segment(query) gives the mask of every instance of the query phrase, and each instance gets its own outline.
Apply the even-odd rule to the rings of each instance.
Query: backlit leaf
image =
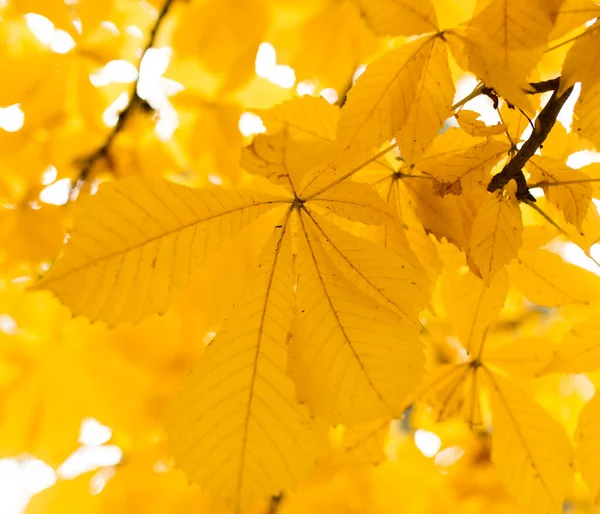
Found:
[[[288,329],[293,317],[293,283],[291,245],[288,216],[280,229],[275,229],[233,313],[206,351],[188,379],[176,401],[170,432],[173,451],[178,463],[194,481],[221,494],[237,511],[246,509],[256,499],[275,494],[282,488],[292,486],[314,463],[318,431],[306,408],[296,403],[293,383],[286,374],[287,352],[286,342]]]
[[[508,380],[488,372],[488,377],[490,381],[491,403],[494,428],[492,444],[492,459],[506,488],[514,495],[521,504],[536,512],[560,512],[573,472],[573,452],[572,445],[563,427],[525,393],[512,385]]]
[[[402,130],[401,139],[405,144],[406,151],[410,152],[415,138],[421,150],[434,138],[448,115],[453,92],[450,79],[445,44],[438,36],[422,38],[393,50],[369,65],[349,93],[347,102],[342,110],[338,134],[340,146],[357,153],[372,149],[393,137]]]
[[[302,220],[298,264],[300,280],[298,286],[298,315],[293,325],[290,343],[290,371],[296,383],[298,398],[309,405],[312,411],[334,423],[355,424],[369,421],[381,416],[398,416],[404,407],[404,396],[417,384],[423,365],[423,352],[414,323],[402,319],[362,292],[349,280],[339,273],[329,261],[326,254]]]
[[[429,0],[416,3],[409,0],[355,0],[367,20],[368,25],[376,32],[383,35],[401,35],[408,36],[437,31],[437,17],[433,3]]]
[[[519,204],[511,195],[490,195],[488,201],[481,206],[473,222],[470,245],[470,255],[476,263],[483,278],[488,283],[496,272],[501,269],[517,256],[521,243],[523,228]]]
[[[173,295],[187,285],[190,276],[219,245],[249,223],[278,204],[279,200],[259,193],[219,190],[195,190],[161,180],[149,181],[131,177],[105,187],[89,201],[84,212],[77,219],[64,254],[37,286],[50,289],[76,314],[81,314],[93,320],[101,320],[113,324],[138,321],[150,313],[165,312]]]

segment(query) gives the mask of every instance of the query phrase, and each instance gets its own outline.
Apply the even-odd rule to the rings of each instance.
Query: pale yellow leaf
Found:
[[[470,272],[462,274],[456,273],[448,276],[443,285],[444,304],[449,318],[458,336],[468,353],[474,357],[478,356],[485,337],[486,332],[491,324],[496,320],[504,304],[508,288],[508,274],[502,270],[495,274],[488,284]]]
[[[393,212],[377,192],[370,185],[347,180],[329,188],[322,193],[307,201],[308,206],[326,209],[336,215],[366,224],[373,224],[380,225],[392,222],[398,222]]]
[[[511,264],[509,271],[512,283],[531,301],[537,304],[548,307],[554,307],[572,303],[581,304],[588,304],[591,300],[600,299],[600,277],[590,272],[563,260],[560,256],[544,250],[526,250],[520,252],[518,259]]]
[[[426,145],[434,138],[448,115],[453,93],[444,41],[438,35],[421,38],[392,50],[370,64],[350,91],[346,103],[342,109],[338,133],[339,143],[342,148],[350,149],[354,154],[369,151],[395,136],[402,128],[404,132],[402,138],[405,143],[418,138],[418,145]],[[442,84],[433,91],[433,83]],[[410,152],[410,148],[401,148],[401,150]]]
[[[453,57],[461,68],[474,74],[488,86],[493,88],[502,97],[531,115],[535,114],[530,101],[524,91],[529,87],[525,79],[534,65],[537,58],[527,49],[521,49],[506,54],[477,29],[467,27],[463,28],[452,29],[444,33]],[[535,52],[540,58],[544,48]]]
[[[581,82],[581,93],[574,111],[573,130],[581,136],[595,144],[596,148],[600,148],[600,24],[596,23],[589,28],[584,36],[576,40],[566,56],[562,72],[560,92],[564,91],[576,82]]]
[[[438,366],[425,375],[415,394],[415,398],[429,403],[433,408],[439,421],[457,418],[464,420],[473,426],[481,425],[482,421],[479,387],[480,376],[478,368],[472,366],[468,363],[460,364],[446,364]]]
[[[479,119],[480,113],[473,111],[462,109],[455,116],[460,127],[473,137],[484,137],[502,134],[508,128],[500,122],[494,125],[488,125]]]
[[[298,398],[309,405],[312,411],[333,423],[352,425],[372,420],[382,416],[399,416],[404,406],[404,396],[416,386],[422,370],[424,358],[422,346],[414,323],[404,320],[359,290],[355,285],[336,270],[319,244],[306,229],[306,222],[301,218],[298,264],[298,314],[293,325],[290,341],[290,372],[296,382]]]
[[[98,194],[90,198],[81,214],[77,218],[64,253],[36,287],[52,290],[74,315],[82,314],[93,320],[100,320],[113,324],[138,321],[148,314],[165,312],[173,296],[187,285],[190,276],[219,245],[259,216],[282,202],[276,198],[253,192],[220,190],[196,190],[161,180],[145,180],[135,176],[104,186]]]
[[[295,71],[298,81],[318,79],[319,83],[332,88],[339,92],[344,91],[351,83],[354,72],[361,63],[369,62],[378,45],[377,37],[365,24],[358,8],[353,2],[319,2],[311,2],[320,8],[313,16],[300,26],[298,31],[283,31],[279,40],[274,43],[275,48],[286,47],[293,43],[294,48],[287,62]],[[299,4],[312,4],[304,1]]]
[[[487,185],[491,179],[490,171],[507,153],[510,148],[509,144],[499,141],[491,140],[475,144],[462,151],[450,155],[440,154],[421,161],[414,166],[425,173],[445,182],[453,182],[459,179],[464,192],[470,192],[473,188],[483,184]]]
[[[293,191],[298,189],[306,173],[313,167],[331,156],[340,112],[338,107],[330,104],[325,99],[306,96],[290,100],[267,110],[255,110],[254,112],[261,117],[267,129],[268,134],[258,134],[250,146],[243,149],[241,165],[249,172],[260,175]]]
[[[414,268],[411,264],[396,253],[379,247],[367,240],[340,229],[316,214],[307,213],[306,228],[314,234],[315,240],[320,242],[333,264],[364,292],[384,305],[410,319],[414,319],[427,302],[429,284],[426,276],[422,276],[422,271]]]
[[[600,468],[597,461],[600,457],[600,439],[597,434],[600,434],[600,394],[596,393],[596,395],[585,405],[580,414],[576,437],[578,443],[576,453],[576,461],[578,470],[580,471],[591,492],[594,503],[598,503],[600,491]]]
[[[592,0],[565,0],[560,4],[558,11],[552,13],[555,20],[554,26],[549,38],[550,40],[559,38],[576,28],[582,25],[588,21],[600,16],[600,6]]]
[[[333,458],[333,462],[341,464],[357,463],[364,465],[375,465],[385,460],[386,456],[384,452],[385,443],[390,431],[390,420],[387,418],[382,420],[380,419],[367,423],[346,428],[340,440],[334,442],[333,446],[337,451]]]
[[[470,244],[470,257],[475,261],[484,280],[488,282],[497,271],[501,269],[517,256],[522,242],[523,225],[519,203],[508,193],[490,195],[487,202],[481,206],[473,222]]]
[[[445,121],[452,113],[451,107],[455,91],[454,85],[448,63],[448,52],[445,44],[438,39],[434,39],[425,64],[422,75],[416,86],[416,93],[411,103],[410,112],[407,119],[395,136],[403,158],[408,163],[416,163],[438,134]]]
[[[254,500],[276,494],[283,488],[291,486],[313,466],[319,437],[325,435],[311,419],[306,408],[296,403],[294,385],[286,373],[287,359],[287,336],[294,312],[293,273],[289,221],[287,216],[282,227],[275,229],[240,299],[214,341],[209,345],[176,399],[169,428],[172,450],[178,465],[185,470],[191,479],[212,491],[218,492],[238,511],[245,511]]]
[[[568,373],[578,373],[596,370],[600,368],[600,321],[596,318],[591,318],[586,321],[574,325],[569,332],[565,334],[560,345],[556,348],[553,358],[549,363],[546,371],[552,371]]]
[[[562,512],[562,507],[573,473],[573,448],[564,427],[560,424],[526,394],[512,385],[509,381],[488,371],[487,375],[490,381],[491,404],[493,423],[492,446],[492,459],[506,488],[521,504],[535,512],[546,513],[550,512],[557,513]]]
[[[485,353],[485,363],[490,364],[501,369],[511,375],[518,377],[534,377],[541,371],[551,358],[554,346],[552,341],[546,338],[533,336],[531,337],[521,337],[507,344],[491,349],[487,349]]]
[[[367,22],[368,26],[379,34],[396,36],[398,35],[409,36],[438,31],[436,11],[431,0],[424,0],[417,2],[409,0],[355,0]]]
[[[572,224],[580,230],[592,203],[593,189],[591,184],[584,181],[590,178],[579,170],[573,169],[561,162],[548,157],[533,156],[529,161],[527,168],[531,175],[531,181],[542,187],[545,195],[549,202],[555,205],[563,214],[567,222]]]
[[[494,75],[494,79],[498,78],[498,72],[508,75],[515,83],[520,85],[529,75],[541,58],[546,47],[549,35],[553,27],[553,3],[547,0],[532,0],[524,3],[519,0],[479,0],[476,9],[476,13],[469,23],[468,28],[478,34],[475,39],[486,57],[493,56],[495,63],[500,67]],[[487,77],[480,76],[488,86],[496,88],[500,94],[504,95],[503,91],[499,84],[487,80]],[[489,65],[493,61],[489,58]],[[501,81],[502,87],[505,81]]]

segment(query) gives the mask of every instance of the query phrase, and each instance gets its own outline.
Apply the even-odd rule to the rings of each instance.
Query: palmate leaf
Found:
[[[354,0],[358,5],[368,24],[378,34],[395,36],[400,35],[409,36],[432,32],[437,32],[438,28],[436,10],[431,0],[416,2],[409,0]]]
[[[448,32],[448,41],[454,57],[461,67],[472,72],[488,86],[492,87],[503,97],[526,111],[531,111],[531,105],[524,92],[527,88],[527,78],[542,56],[553,27],[555,11],[553,2],[545,0],[534,0],[525,4],[517,0],[479,0],[476,6],[475,14],[464,29],[453,29]]]
[[[256,498],[265,498],[294,483],[313,466],[319,439],[325,440],[327,430],[310,418],[307,408],[296,403],[293,381],[286,375],[287,357],[286,340],[294,309],[291,239],[288,213],[281,229],[276,229],[265,247],[242,296],[216,338],[209,346],[185,384],[174,405],[174,414],[169,427],[174,457],[193,481],[224,496],[236,511],[246,510]]]
[[[562,72],[560,93],[564,91],[577,82],[581,82],[581,95],[575,107],[573,129],[580,135],[593,143],[598,148],[600,144],[600,87],[599,83],[600,77],[600,26],[597,22],[588,29],[585,34],[574,43],[565,59]]]
[[[516,260],[512,262],[509,268],[511,283],[523,293],[530,301],[546,307],[554,307],[569,304],[588,304],[592,301],[600,299],[600,279],[597,275],[563,260],[560,256],[544,250],[522,250]]]
[[[502,195],[491,195],[478,211],[471,230],[470,255],[477,265],[480,273],[486,283],[490,281],[496,272],[500,270],[516,257],[522,243],[523,224],[519,204],[511,195],[500,194]]]
[[[316,414],[334,423],[355,424],[368,421],[381,416],[398,416],[404,408],[404,396],[415,387],[423,367],[424,357],[415,321],[400,317],[363,293],[349,280],[339,273],[332,264],[310,228],[304,214],[300,214],[300,227],[298,265],[299,272],[298,297],[298,315],[293,324],[290,341],[290,372],[297,385],[299,398],[307,403]]]
[[[397,253],[381,248],[365,239],[341,229],[314,213],[305,210],[307,228],[319,242],[335,266],[360,289],[389,308],[408,318],[414,318],[419,311],[424,308],[428,299],[428,279],[420,274],[420,270],[410,265]]]
[[[77,218],[64,253],[36,287],[50,289],[75,315],[82,314],[92,320],[101,320],[111,324],[126,322],[137,322],[148,314],[165,312],[173,296],[187,285],[190,276],[219,245],[261,215],[282,203],[282,199],[256,192],[217,190],[196,190],[158,179],[127,178],[105,187],[94,197],[89,200],[81,215]]]
[[[447,52],[444,41],[439,36],[427,36],[392,50],[369,65],[348,94],[348,99],[342,110],[338,133],[338,142],[341,148],[348,149],[354,153],[369,151],[398,134],[401,151],[407,152],[414,160],[437,134],[445,119],[449,116],[454,90],[449,68]]]
[[[567,334],[565,334],[560,345],[556,349],[552,359],[544,371],[564,372],[569,373],[579,373],[593,371],[600,368],[600,321],[596,317],[592,317],[583,322],[575,324]]]
[[[532,182],[540,183],[549,202],[555,205],[563,214],[567,222],[573,224],[580,232],[592,201],[593,191],[592,184],[584,181],[590,178],[579,170],[574,170],[561,161],[547,157],[534,156],[529,162],[528,166]],[[563,186],[562,182],[567,182]]]
[[[584,407],[580,414],[576,437],[578,444],[576,452],[576,461],[578,470],[580,471],[591,492],[594,503],[598,503],[600,491],[600,469],[598,466],[598,459],[600,456],[600,438],[597,436],[600,431],[600,395],[596,394]]]
[[[241,166],[251,173],[263,176],[275,183],[282,185],[292,192],[299,188],[306,173],[313,167],[331,156],[340,113],[339,107],[329,104],[325,99],[306,96],[290,100],[267,110],[255,110],[266,126],[268,133],[258,135],[250,145],[242,150]]]
[[[500,376],[488,371],[487,376],[490,382],[492,416],[494,429],[492,439],[492,459],[507,489],[519,502],[533,511],[542,513],[562,511],[562,505],[573,474],[573,450],[571,442],[563,426],[554,419],[525,393]]]
[[[487,284],[472,273],[458,274],[449,275],[443,285],[444,302],[453,326],[458,336],[468,353],[473,356],[479,355],[480,350],[483,343],[486,331],[492,322],[495,321],[504,304],[508,289],[509,281],[507,272],[503,270],[495,274],[491,281]]]

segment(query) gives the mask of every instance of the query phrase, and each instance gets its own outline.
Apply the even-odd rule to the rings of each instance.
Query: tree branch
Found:
[[[82,159],[81,169],[77,178],[70,192],[70,199],[72,200],[76,198],[81,188],[89,176],[95,164],[100,160],[109,158],[110,149],[116,137],[123,129],[127,121],[137,107],[152,112],[152,107],[143,99],[138,95],[138,87],[140,80],[140,74],[141,64],[147,51],[153,47],[160,28],[175,0],[165,0],[164,4],[159,12],[156,20],[151,29],[146,43],[142,51],[137,68],[138,73],[130,95],[130,99],[128,103],[118,116],[117,122],[106,138],[103,144],[94,152]]]
[[[539,114],[536,120],[532,133],[528,139],[498,174],[493,177],[487,187],[488,191],[493,192],[505,187],[510,180],[515,180],[517,187],[516,198],[522,201],[527,200],[535,203],[535,198],[530,194],[523,171],[523,168],[545,141],[556,122],[558,114],[573,90],[572,86],[559,96],[558,92],[560,77],[549,81],[531,84],[534,93],[553,91],[551,98]]]

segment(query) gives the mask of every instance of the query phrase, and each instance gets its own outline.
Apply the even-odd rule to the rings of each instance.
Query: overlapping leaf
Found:
[[[414,388],[420,376],[424,359],[415,324],[398,316],[364,294],[348,279],[336,272],[307,223],[301,215],[301,234],[298,262],[300,281],[298,288],[298,316],[293,325],[290,342],[290,372],[297,384],[299,398],[310,405],[315,413],[335,423],[354,424],[364,422],[380,416],[398,416],[404,407],[404,395]]]
[[[492,458],[506,487],[517,499],[520,503],[536,512],[560,512],[573,472],[573,452],[572,445],[563,426],[554,419],[522,391],[516,388],[507,380],[495,374],[487,373],[491,386],[491,404],[494,427],[492,451]]]
[[[255,499],[275,494],[282,488],[291,486],[314,465],[319,431],[306,408],[296,403],[294,385],[286,373],[287,359],[286,338],[293,317],[294,305],[291,240],[288,214],[283,224],[271,237],[235,309],[192,373],[177,400],[170,429],[174,455],[180,465],[195,482],[221,494],[238,510],[245,510]]]
[[[434,6],[431,0],[427,0],[417,3],[406,0],[355,0],[367,20],[368,25],[379,34],[386,35],[401,35],[408,36],[437,31],[437,18]]]
[[[437,36],[428,36],[404,45],[391,51],[369,65],[349,93],[347,102],[342,111],[338,133],[339,145],[357,153],[371,150],[400,132],[401,149],[411,155],[414,149],[418,155],[435,136],[449,114],[454,90],[450,76],[444,40]]]
[[[493,195],[480,208],[473,222],[470,246],[470,256],[475,262],[484,280],[488,283],[497,271],[501,269],[516,257],[521,245],[523,227],[519,203],[509,195]]]
[[[64,254],[37,286],[52,290],[75,314],[82,314],[93,320],[101,320],[113,324],[138,321],[150,313],[165,312],[173,295],[187,285],[190,276],[222,242],[261,215],[281,203],[281,199],[253,192],[216,190],[194,190],[161,180],[149,181],[138,178],[130,178],[105,187],[87,206],[76,222]]]

